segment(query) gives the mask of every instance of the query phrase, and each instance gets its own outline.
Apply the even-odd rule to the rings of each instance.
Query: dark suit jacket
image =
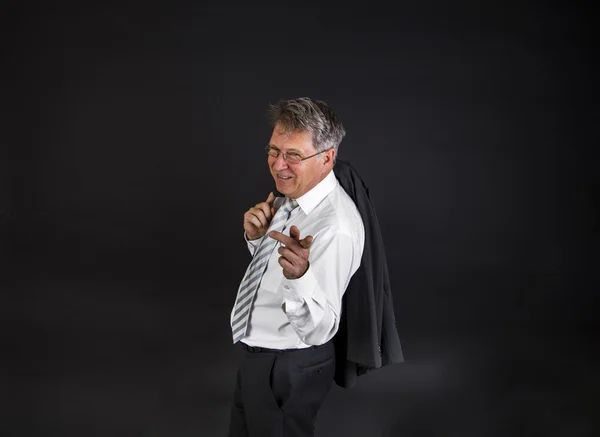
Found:
[[[333,169],[340,184],[354,201],[361,215],[365,229],[365,241],[361,264],[353,276],[344,294],[339,329],[334,338],[336,353],[336,364],[335,381],[338,386],[351,389],[356,383],[357,377],[373,370],[389,364],[403,362],[403,356],[396,324],[384,245],[374,207],[369,196],[369,190],[354,168],[348,162],[338,159]]]

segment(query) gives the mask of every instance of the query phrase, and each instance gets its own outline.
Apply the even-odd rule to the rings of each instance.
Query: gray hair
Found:
[[[315,100],[308,97],[302,97],[297,99],[285,100],[281,100],[275,104],[270,104],[268,108],[268,116],[270,124],[274,128],[277,123],[288,132],[292,132],[297,130],[311,133],[313,144],[317,152],[321,152],[332,148],[336,150],[336,157],[338,147],[346,133],[344,128],[340,120],[326,102],[319,100]]]

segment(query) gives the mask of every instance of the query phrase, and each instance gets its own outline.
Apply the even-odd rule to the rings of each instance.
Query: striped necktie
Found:
[[[232,325],[233,343],[237,343],[246,334],[252,303],[271,254],[278,241],[265,235],[259,247],[256,251],[243,279],[240,285],[235,304]],[[292,210],[298,205],[296,201],[286,196],[286,199],[282,206],[278,209],[268,229],[267,234],[272,231],[277,231],[281,232]]]

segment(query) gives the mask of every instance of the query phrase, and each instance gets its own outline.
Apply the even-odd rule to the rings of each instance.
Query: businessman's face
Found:
[[[269,146],[273,155],[279,152],[279,156],[268,155],[268,163],[278,191],[283,194],[294,199],[300,197],[319,183],[329,172],[333,166],[333,157],[336,150],[330,149],[312,157],[309,156],[317,154],[310,133],[301,131],[288,132],[278,124],[276,124],[269,142]],[[292,162],[300,158],[300,162]]]

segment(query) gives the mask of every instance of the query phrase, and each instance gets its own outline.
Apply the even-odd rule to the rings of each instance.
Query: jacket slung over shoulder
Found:
[[[386,365],[404,361],[396,323],[386,257],[382,236],[374,207],[369,196],[369,190],[355,169],[346,161],[337,159],[334,169],[335,174],[340,184],[355,203],[361,215],[365,229],[365,243],[360,267],[352,277],[342,300],[342,312],[338,331],[334,338],[336,353],[336,364],[335,381],[338,386],[351,389],[356,383],[357,377]]]

